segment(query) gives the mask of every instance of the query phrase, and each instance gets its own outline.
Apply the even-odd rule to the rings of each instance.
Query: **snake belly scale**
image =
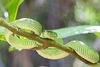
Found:
[[[21,18],[23,19],[19,19],[12,22],[12,24],[22,30],[28,30],[34,32],[36,35],[40,36],[42,34],[43,36],[41,37],[45,38],[49,38],[62,45],[63,46],[68,47],[74,50],[78,55],[92,63],[94,63],[98,62],[99,57],[98,53],[94,51],[94,50],[90,48],[86,45],[79,41],[75,40],[68,43],[64,45],[63,44],[63,40],[60,38],[59,38],[57,34],[51,31],[46,31],[42,32],[42,28],[41,24],[37,21],[32,19],[26,18]],[[16,34],[15,34],[7,29],[5,29],[5,33],[4,31],[5,37],[8,43],[12,46],[16,48],[23,49],[30,49],[34,47],[43,46],[35,41],[31,40],[30,40],[24,37],[25,38],[20,38],[20,36]],[[38,54],[45,58],[50,59],[58,59],[63,58],[69,55],[69,54],[61,50],[54,47],[48,47],[48,48],[40,50],[36,50]]]

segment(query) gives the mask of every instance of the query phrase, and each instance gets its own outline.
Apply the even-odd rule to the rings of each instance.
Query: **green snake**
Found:
[[[51,39],[65,47],[68,47],[72,49],[80,56],[88,61],[92,63],[94,63],[98,62],[99,57],[98,53],[94,51],[94,50],[90,48],[86,45],[80,41],[75,40],[68,43],[64,45],[63,44],[63,40],[60,38],[59,37],[55,32],[50,31],[46,30],[42,32],[42,28],[41,24],[37,21],[32,19],[26,18],[21,18],[23,19],[19,19],[12,22],[11,24],[20,29],[24,31],[26,31],[30,33],[33,33],[43,38],[47,38]],[[35,41],[27,39],[27,38],[20,36],[16,34],[15,34],[7,29],[5,29],[5,33],[4,31],[5,37],[6,39],[9,44],[14,47],[20,49],[30,49],[36,47],[42,46],[43,45]],[[53,47],[48,47],[48,48],[40,50],[36,50],[37,53],[41,56],[48,59],[60,59],[65,57],[69,55],[69,54],[57,48]]]

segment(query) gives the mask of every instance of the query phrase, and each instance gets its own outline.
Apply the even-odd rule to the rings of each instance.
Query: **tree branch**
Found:
[[[88,61],[81,57],[73,50],[69,48],[63,46],[59,44],[52,40],[46,38],[42,38],[34,34],[28,33],[19,29],[13,25],[9,23],[2,18],[0,18],[0,25],[6,28],[15,34],[17,34],[23,36],[27,38],[38,42],[42,44],[43,44],[43,46],[32,48],[35,50],[40,49],[44,49],[48,47],[55,47],[64,51],[67,53],[69,53],[69,54],[74,56],[75,57],[79,59],[85,63],[89,65],[97,65],[97,63],[94,63],[94,64]],[[100,65],[99,64],[99,66],[100,66]]]

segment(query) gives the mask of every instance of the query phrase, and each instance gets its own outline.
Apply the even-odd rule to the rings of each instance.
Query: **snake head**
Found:
[[[57,33],[49,30],[45,30],[44,32],[43,30],[43,37],[45,38],[54,39],[58,37]]]

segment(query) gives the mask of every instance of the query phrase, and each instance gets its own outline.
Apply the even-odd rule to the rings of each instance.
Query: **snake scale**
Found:
[[[20,29],[28,32],[33,33],[44,38],[48,38],[51,39],[60,44],[62,44],[62,46],[71,48],[72,49],[80,56],[88,61],[92,63],[94,63],[98,62],[99,57],[98,53],[83,43],[83,42],[75,40],[68,43],[64,45],[63,44],[63,40],[60,38],[59,37],[55,32],[50,31],[46,30],[43,32],[42,32],[42,28],[41,24],[37,21],[32,19],[26,18],[21,18],[23,19],[19,19],[12,22],[11,24]],[[5,33],[4,31],[5,37],[6,39],[9,44],[14,47],[20,49],[30,49],[34,47],[42,46],[43,45],[38,43],[38,42],[31,40],[30,40],[24,37],[20,36],[16,34],[15,34],[7,29],[5,29]],[[61,50],[54,47],[48,47],[48,48],[40,50],[36,50],[37,53],[41,56],[48,59],[58,59],[63,58],[69,55],[69,54]],[[42,37],[41,35],[42,34]]]

